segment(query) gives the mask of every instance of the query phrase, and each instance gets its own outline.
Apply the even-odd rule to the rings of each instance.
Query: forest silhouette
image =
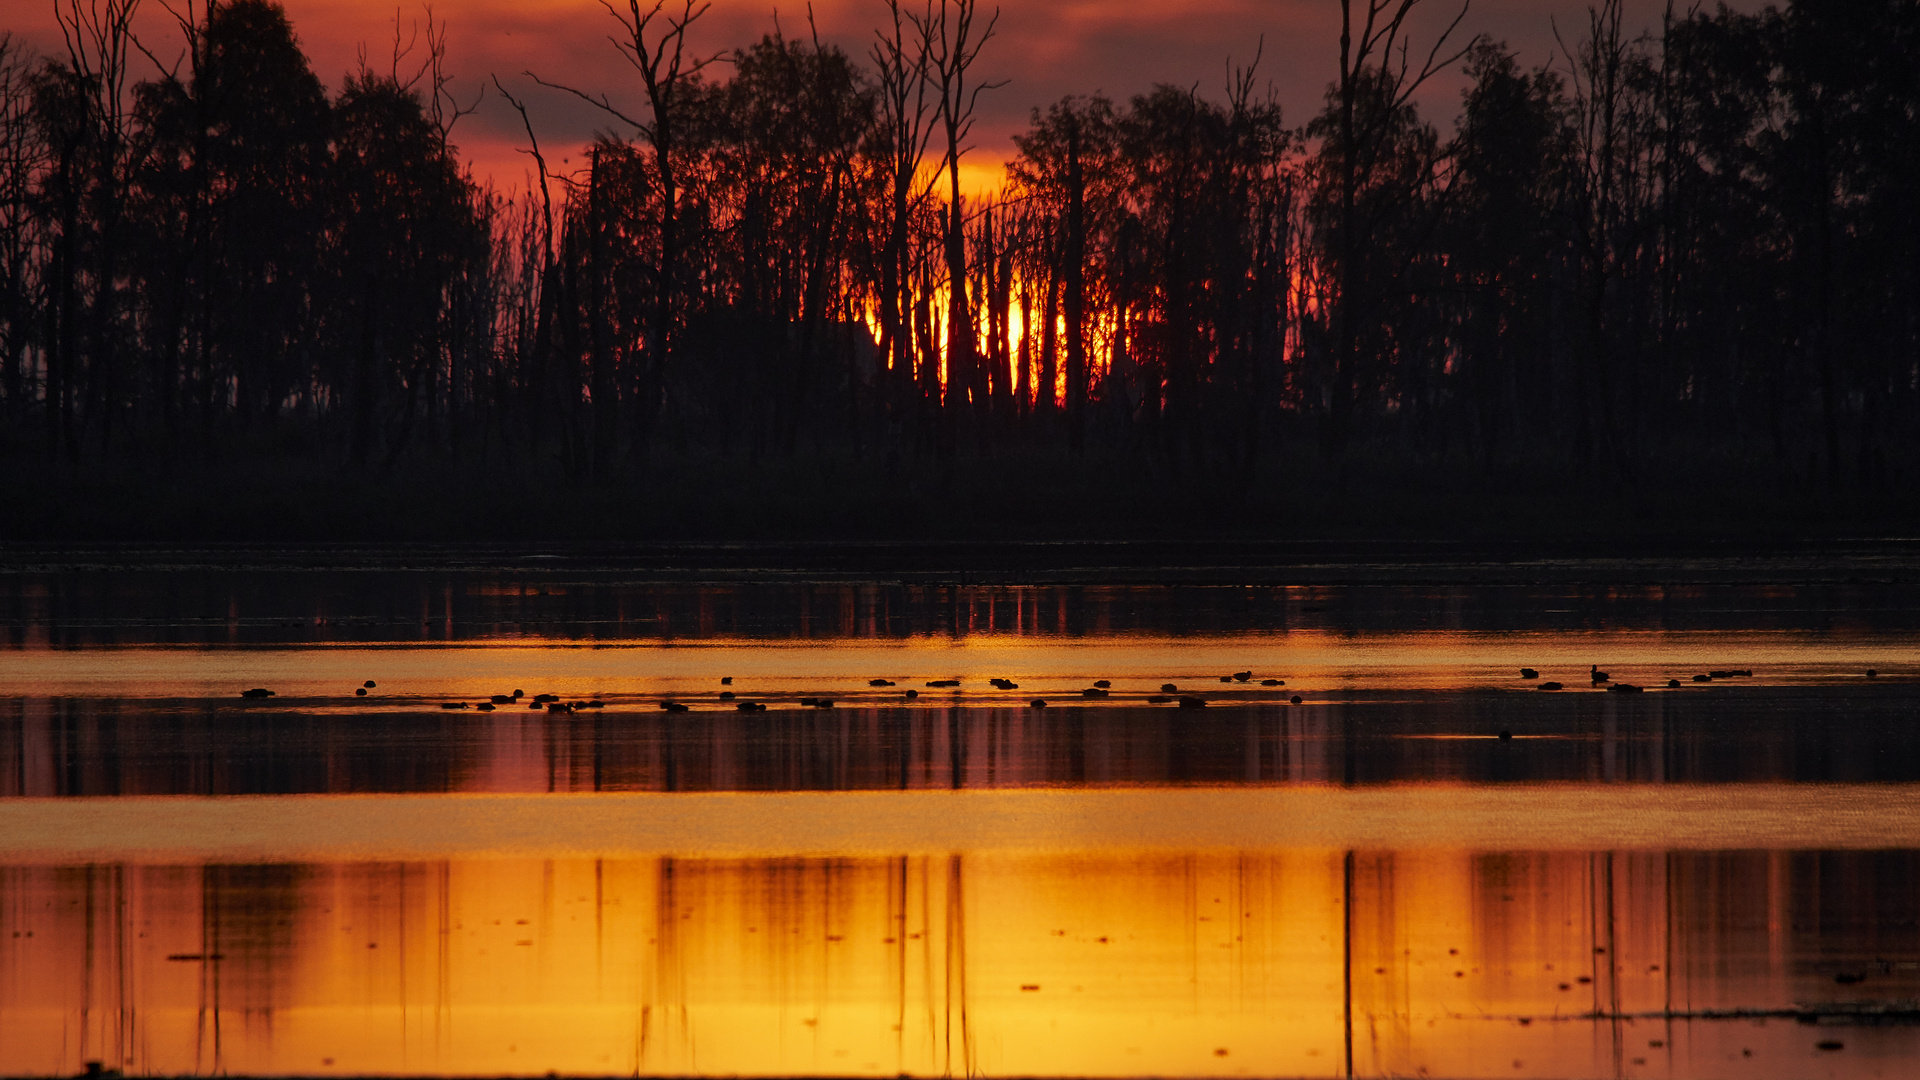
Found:
[[[692,51],[701,4],[609,5],[631,86],[574,86],[554,72],[497,72],[484,89],[527,115],[529,94],[567,96],[596,108],[606,129],[566,173],[526,122],[530,184],[508,194],[476,182],[453,135],[478,86],[449,84],[443,26],[327,93],[272,0],[223,0],[183,14],[165,46],[132,33],[134,0],[60,0],[65,51],[44,56],[0,38],[0,539],[224,539],[1500,533],[1898,530],[1914,523],[1920,344],[1920,4],[1897,0],[1678,10],[1650,27],[1626,26],[1617,0],[1558,30],[1561,55],[1535,69],[1461,18],[1444,34],[1414,35],[1401,0],[1345,0],[1336,77],[1310,113],[1284,116],[1253,61],[1216,94],[1166,84],[1129,100],[1073,95],[1036,112],[1015,140],[1002,190],[971,196],[959,182],[997,17],[973,0],[875,0],[878,25],[865,55],[779,31],[719,55]],[[1456,116],[1438,122],[1415,107],[1423,87],[1465,73]]]

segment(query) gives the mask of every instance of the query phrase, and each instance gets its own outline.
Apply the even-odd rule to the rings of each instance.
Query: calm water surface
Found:
[[[180,572],[0,573],[0,1010],[0,1072],[56,1076],[98,1061],[131,1073],[1655,1077],[1909,1076],[1920,1070],[1920,591],[1910,586],[1093,588],[765,584],[663,585],[560,572]],[[484,701],[516,690],[602,706],[566,713]],[[1593,689],[1590,664],[1645,693]],[[1151,699],[1203,696],[1204,709]]]

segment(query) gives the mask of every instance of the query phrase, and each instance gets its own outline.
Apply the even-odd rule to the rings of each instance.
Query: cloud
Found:
[[[994,38],[981,55],[979,78],[1009,84],[982,97],[976,136],[980,164],[1002,160],[1031,113],[1067,94],[1101,92],[1120,100],[1161,83],[1196,87],[1204,95],[1220,97],[1232,67],[1260,58],[1258,75],[1296,123],[1314,113],[1336,68],[1340,8],[1335,0],[1017,0],[1002,5]],[[433,14],[449,25],[449,68],[464,99],[496,75],[526,102],[546,150],[557,160],[571,156],[598,131],[623,127],[616,120],[572,97],[535,86],[522,71],[602,94],[632,116],[644,113],[637,77],[607,38],[619,28],[598,0],[441,0]],[[332,87],[357,66],[363,48],[375,68],[388,65],[394,31],[394,0],[286,0],[286,7],[317,74]],[[1463,34],[1485,32],[1509,42],[1529,66],[1555,60],[1554,22],[1571,42],[1586,28],[1585,0],[1477,0],[1462,27]],[[519,117],[501,101],[489,100],[456,131],[456,139],[479,173],[506,187],[518,186],[528,169]],[[710,54],[748,44],[776,27],[775,5],[763,0],[716,0],[691,35],[695,48]],[[863,57],[886,10],[881,0],[820,0],[812,5],[813,22],[823,39]],[[13,28],[48,52],[60,46],[49,3],[32,3],[11,17]],[[140,29],[144,42],[163,59],[180,53],[179,34],[159,5],[146,5]],[[1438,79],[1420,101],[1431,118],[1449,124],[1458,100],[1459,80]],[[1426,0],[1414,19],[1416,40],[1428,43],[1458,9],[1442,0]],[[809,34],[806,0],[778,7],[779,26],[790,37]],[[1629,0],[1628,26],[1657,27],[1664,0]],[[425,9],[402,6],[399,14],[404,34]]]

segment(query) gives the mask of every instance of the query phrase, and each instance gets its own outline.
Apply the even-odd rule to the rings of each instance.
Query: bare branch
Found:
[[[548,81],[529,70],[522,74],[542,86],[570,94],[604,111],[639,131],[644,132],[648,130],[648,125],[627,115],[612,105],[603,93],[598,99],[574,87]]]

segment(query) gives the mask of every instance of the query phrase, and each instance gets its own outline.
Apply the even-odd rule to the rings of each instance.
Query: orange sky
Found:
[[[1101,91],[1122,98],[1162,82],[1198,86],[1202,93],[1220,96],[1230,64],[1245,64],[1265,40],[1260,72],[1295,121],[1305,121],[1334,68],[1340,6],[1333,0],[1024,0],[1003,5],[998,34],[981,57],[981,74],[1010,84],[983,97],[976,139],[981,182],[998,177],[994,165],[1011,151],[1009,135],[1023,127],[1030,110],[1070,93]],[[597,0],[439,0],[433,12],[450,26],[450,65],[458,87],[471,94],[495,73],[527,101],[550,157],[564,159],[606,122],[604,116],[555,92],[538,89],[520,73],[527,70],[600,92],[638,112],[636,80],[605,38],[616,27]],[[355,66],[362,45],[381,66],[390,49],[396,4],[388,0],[284,0],[317,74],[332,87]],[[1463,28],[1507,39],[1530,65],[1552,59],[1554,20],[1571,41],[1585,24],[1585,0],[1477,0]],[[523,137],[513,113],[491,95],[477,114],[462,121],[455,138],[481,178],[512,188],[524,179]],[[805,0],[778,5],[772,0],[714,0],[695,40],[709,52],[743,45],[774,28],[775,11],[789,35],[805,32]],[[884,7],[880,0],[819,0],[811,7],[823,38],[864,54]],[[58,50],[52,0],[10,0],[0,27],[18,32],[43,51]],[[178,33],[159,0],[145,0],[137,24],[150,51],[168,59],[180,52]],[[1426,107],[1443,123],[1450,123],[1459,83],[1448,79],[1427,94]],[[1663,0],[1628,0],[1629,26],[1650,25],[1658,20]],[[1450,2],[1428,0],[1417,21],[1425,28],[1442,23],[1455,11]],[[421,19],[423,6],[400,4],[403,23]]]

